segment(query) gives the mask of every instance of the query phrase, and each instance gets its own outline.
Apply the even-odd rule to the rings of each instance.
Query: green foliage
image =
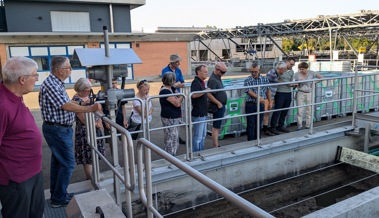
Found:
[[[296,38],[292,38],[282,37],[282,48],[285,52],[298,51],[303,48],[308,48],[314,50],[321,51],[330,50],[330,45],[329,38],[327,37],[317,39],[315,38],[308,38],[307,40]],[[352,38],[348,39],[351,45],[357,50],[361,47],[371,48],[375,48],[377,47],[376,43],[375,43],[377,39],[373,38],[371,39],[364,37],[358,38]],[[338,50],[352,50],[342,37],[338,38],[337,37],[336,46],[334,46],[334,37],[332,40],[332,49],[336,48]]]

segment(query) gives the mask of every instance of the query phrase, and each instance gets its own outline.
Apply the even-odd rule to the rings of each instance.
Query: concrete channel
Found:
[[[263,146],[259,147],[243,142],[226,146],[219,152],[212,150],[202,152],[194,161],[186,163],[199,171],[248,200],[257,206],[269,212],[276,217],[300,217],[323,208],[329,205],[328,201],[335,203],[337,198],[349,197],[377,186],[379,180],[374,173],[344,164],[334,163],[338,145],[358,150],[363,150],[363,141],[362,136],[356,136],[346,135],[346,132],[352,131],[352,127],[345,122],[336,124],[317,127],[312,134],[308,134],[307,130],[293,132],[288,134],[285,140],[271,137],[262,140]],[[163,160],[155,160],[153,164],[152,174],[153,178],[154,206],[160,213],[166,217],[249,217],[236,207],[225,201],[221,200],[219,196],[192,179],[176,168]],[[133,202],[134,217],[146,217],[145,209],[136,193]],[[322,194],[335,189],[330,195]],[[110,192],[111,187],[104,185]],[[354,183],[358,180],[364,180],[360,183]],[[103,184],[110,184],[108,180]]]

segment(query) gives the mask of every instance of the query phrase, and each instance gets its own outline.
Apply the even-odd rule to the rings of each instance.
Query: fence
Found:
[[[356,71],[355,74],[350,73],[340,74],[324,74],[324,78],[320,80],[306,80],[301,82],[312,82],[312,92],[311,113],[315,121],[324,118],[329,119],[333,116],[345,116],[349,113],[353,113],[353,120],[352,124],[354,127],[354,115],[359,111],[363,113],[379,108],[378,96],[379,88],[378,80],[379,72],[360,72]],[[158,211],[152,206],[151,171],[151,150],[158,154],[166,160],[170,162],[191,176],[226,198],[240,207],[251,215],[266,216],[270,215],[240,198],[218,184],[167,153],[152,143],[150,133],[153,131],[158,131],[172,126],[165,127],[151,128],[149,122],[145,122],[146,103],[140,99],[134,98],[141,101],[142,109],[142,130],[137,132],[143,133],[143,138],[139,140],[137,144],[138,164],[138,178],[140,197],[142,201],[148,210],[148,217],[156,216],[161,217]],[[126,207],[128,212],[127,216],[132,218],[131,194],[134,190],[136,182],[136,178],[133,166],[135,163],[133,142],[129,132],[109,119],[96,112],[94,115],[100,117],[118,131],[121,137],[123,161],[123,176],[119,172],[121,168],[117,159],[113,160],[113,164],[109,161],[97,151],[96,141],[97,137],[94,134],[94,118],[93,114],[87,114],[87,130],[88,140],[93,150],[95,183],[99,180],[98,155],[113,172],[115,181],[114,188],[116,203],[120,204],[120,199],[121,187],[117,185],[120,181],[125,184]],[[257,115],[266,111],[259,111],[247,114],[241,109],[244,108],[244,90],[250,87],[244,87],[241,82],[243,80],[226,80],[225,83],[229,85],[222,91],[226,91],[231,100],[228,105],[229,109],[228,116],[217,119],[209,119],[204,121],[192,122],[190,118],[191,102],[191,96],[197,93],[207,93],[216,92],[222,90],[208,90],[193,92],[178,93],[165,95],[152,96],[145,100],[148,102],[154,99],[163,98],[171,96],[182,95],[185,99],[183,107],[185,116],[182,123],[176,126],[184,126],[186,129],[186,159],[191,162],[194,157],[194,152],[192,152],[192,125],[205,122],[209,123],[218,120],[223,120],[224,128],[230,128],[229,122],[238,122],[243,123],[246,116]],[[296,123],[296,110],[299,108],[294,100],[294,104],[288,108],[268,111],[271,112],[290,109],[290,112],[287,118],[287,126]],[[300,82],[287,82],[289,83],[271,84],[271,86],[295,84]],[[260,132],[258,127],[257,132],[258,137],[255,145],[260,146]],[[145,148],[144,165],[142,162],[142,147]],[[313,121],[311,123],[309,134],[313,134]],[[266,85],[260,85],[258,86],[250,86],[258,88],[258,99],[259,97],[259,89]],[[238,128],[241,132],[245,127],[241,124]],[[261,125],[260,120],[257,118],[257,126]],[[112,137],[116,137],[115,134],[101,138]],[[296,90],[294,90],[292,95],[296,95]],[[117,145],[112,148],[117,150]],[[235,110],[232,108],[239,108]]]

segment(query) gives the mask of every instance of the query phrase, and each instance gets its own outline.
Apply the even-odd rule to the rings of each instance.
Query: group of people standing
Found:
[[[191,97],[192,106],[191,115],[191,120],[196,123],[193,125],[192,144],[192,151],[195,152],[200,151],[204,149],[204,143],[206,135],[206,120],[209,112],[213,114],[213,119],[221,118],[224,116],[225,110],[225,106],[227,99],[225,91],[217,91],[210,93],[203,92],[199,93],[194,93]],[[160,98],[161,110],[161,117],[163,126],[172,126],[172,127],[164,129],[164,149],[170,154],[175,155],[178,148],[180,139],[178,126],[181,122],[182,118],[182,103],[184,99],[183,95],[171,96]],[[195,68],[195,76],[190,88],[191,92],[208,90],[213,89],[223,89],[221,78],[227,71],[225,63],[218,63],[215,67],[214,71],[211,75],[206,86],[205,81],[208,77],[208,67],[205,65],[200,65]],[[170,62],[168,66],[162,70],[162,79],[163,85],[159,93],[161,95],[180,93],[180,88],[184,88],[184,80],[181,71],[179,67],[181,59],[178,55],[174,54],[170,56]],[[218,134],[222,120],[217,120],[213,122],[212,131],[212,135],[213,147],[219,147],[218,138]]]
[[[296,97],[296,102],[298,107],[297,116],[297,130],[303,129],[303,112],[306,114],[305,120],[306,120],[305,128],[309,128],[312,121],[311,110],[311,99],[312,81],[300,82],[306,80],[311,80],[315,78],[319,79],[324,78],[319,74],[308,70],[309,66],[306,62],[301,62],[298,66],[299,72],[295,73],[292,68],[295,64],[295,60],[292,56],[285,61],[278,62],[274,69],[270,70],[265,76],[260,76],[260,67],[257,63],[253,63],[249,69],[251,74],[244,82],[244,86],[247,86],[246,91],[246,96],[245,113],[255,113],[259,111],[259,120],[260,126],[257,127],[257,115],[251,115],[247,116],[247,140],[249,141],[257,139],[260,132],[268,136],[272,136],[290,132],[285,125],[285,120],[292,101],[292,90],[297,88]],[[264,112],[272,109],[275,110],[271,116],[271,121],[269,122],[270,112]],[[299,81],[299,83],[290,83],[294,81]],[[251,87],[259,85],[261,87]],[[258,97],[258,89],[259,91],[259,100]]]
[[[13,57],[8,60],[2,69],[0,87],[0,157],[0,198],[3,217],[43,217],[44,199],[42,169],[42,136],[31,113],[23,101],[23,96],[32,91],[38,78],[38,65],[34,60],[24,57]],[[90,112],[103,111],[102,106],[90,99],[91,83],[86,79],[79,79],[74,86],[76,93],[70,100],[63,83],[71,74],[72,69],[68,57],[56,56],[51,59],[51,73],[41,85],[39,95],[39,103],[43,120],[42,132],[51,151],[50,184],[50,205],[55,208],[67,206],[73,196],[67,190],[75,164],[83,164],[87,179],[92,177],[92,156],[86,138],[84,113]],[[292,57],[283,62],[279,62],[265,77],[260,75],[260,65],[253,63],[249,70],[251,74],[244,82],[246,95],[246,113],[264,112],[273,108],[278,111],[273,112],[269,128],[269,113],[260,113],[259,117],[261,125],[257,127],[257,115],[247,115],[247,137],[248,141],[257,139],[257,132],[263,128],[263,134],[276,135],[289,130],[283,125],[292,99],[292,89],[297,88],[296,100],[299,107],[297,117],[299,130],[303,128],[303,113],[306,113],[305,128],[309,128],[311,121],[310,107],[312,83],[308,81],[317,78],[321,80],[322,76],[312,71],[308,71],[308,64],[303,62],[298,65],[299,72],[294,74],[292,67],[295,61]],[[198,65],[195,70],[196,74],[191,84],[191,92],[211,90],[207,92],[195,93],[191,95],[192,108],[191,117],[193,124],[192,147],[194,152],[203,150],[206,133],[206,120],[209,112],[214,120],[224,116],[227,97],[221,78],[228,71],[225,63],[217,63],[206,85],[205,81],[208,77],[208,66]],[[175,54],[170,56],[170,62],[162,71],[162,86],[158,95],[170,95],[160,98],[162,125],[168,127],[164,129],[164,150],[175,156],[180,143],[186,143],[179,136],[179,125],[182,119],[181,107],[184,100],[183,95],[176,95],[184,85],[184,78],[179,67],[181,58]],[[151,122],[154,109],[151,101],[146,103],[147,109],[143,108],[140,101],[134,100],[132,104],[132,112],[127,120],[126,108],[120,107],[119,110],[123,116],[118,123],[131,131],[139,130],[143,120]],[[138,91],[135,96],[144,101],[149,97],[150,85],[145,79],[136,84]],[[215,120],[212,126],[212,147],[219,147],[218,136],[222,120]],[[96,119],[97,136],[103,135],[107,127],[100,119]],[[104,139],[97,140],[98,151],[105,154]],[[76,123],[74,144],[72,124]],[[295,84],[279,84],[292,81],[300,81]],[[117,88],[117,80],[113,80],[113,88]],[[272,86],[273,83],[278,83],[278,86]],[[132,139],[138,138],[136,133]],[[72,150],[75,143],[75,152]]]

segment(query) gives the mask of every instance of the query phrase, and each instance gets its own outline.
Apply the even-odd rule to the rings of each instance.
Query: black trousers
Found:
[[[3,218],[42,218],[44,213],[45,201],[43,185],[43,176],[41,171],[40,173],[22,183],[17,183],[10,181],[8,185],[0,185],[0,199],[2,206],[2,214]]]

